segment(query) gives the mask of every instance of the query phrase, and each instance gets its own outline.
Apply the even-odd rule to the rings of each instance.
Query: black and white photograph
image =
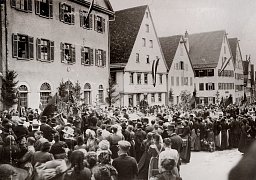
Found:
[[[256,45],[256,1],[252,0],[0,0],[0,176],[0,180],[256,180],[256,66]]]

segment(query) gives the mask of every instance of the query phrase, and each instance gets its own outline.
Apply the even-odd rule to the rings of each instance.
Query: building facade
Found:
[[[124,106],[126,107],[139,105],[142,100],[147,101],[150,106],[155,105],[165,105],[167,98],[167,68],[158,39],[152,19],[149,8],[148,6],[140,6],[115,12],[115,21],[110,23],[111,51],[111,76],[116,83],[116,91],[119,96],[119,100],[115,103],[120,106]],[[152,66],[157,59],[159,59],[159,61],[156,73],[156,84],[154,88],[153,84]]]
[[[189,35],[189,54],[192,61],[193,67],[195,71],[196,95],[196,104],[203,104],[207,105],[212,104],[219,104],[223,97],[224,100],[231,96],[234,103],[235,93],[235,79],[234,66],[232,58],[231,50],[228,42],[227,35],[225,31],[215,31],[213,32],[209,32],[194,34]]]
[[[240,48],[239,41],[237,38],[230,38],[228,39],[232,54],[233,58],[233,62],[235,67],[235,103],[239,105],[243,99],[244,95],[244,80],[243,67],[242,60],[243,62],[241,50]]]
[[[18,75],[17,79],[18,83],[17,87],[19,91],[21,105],[25,107],[38,108],[40,101],[45,107],[48,97],[55,94],[61,82],[70,82],[74,85],[77,81],[80,84],[85,104],[104,104],[108,86],[109,66],[109,21],[114,15],[113,10],[108,0],[95,0],[91,14],[86,18],[91,1],[69,0],[64,2],[60,0],[49,0],[45,1],[37,0],[22,0],[18,1],[14,0],[10,0],[6,4],[1,6],[5,9],[1,13],[2,26],[1,37],[2,41],[1,48],[1,56],[3,60],[1,66],[1,71],[5,74],[6,70],[12,70],[16,71]]]
[[[192,97],[194,89],[194,79],[195,75],[194,72],[188,52],[189,41],[188,40],[188,34],[186,33],[184,38],[182,35],[171,36],[169,37],[163,37],[159,38],[160,42],[168,68],[168,96],[169,104],[178,104],[182,102],[182,98],[181,97],[183,93]]]

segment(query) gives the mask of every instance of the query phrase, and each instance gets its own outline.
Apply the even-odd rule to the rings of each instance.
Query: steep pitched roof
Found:
[[[219,59],[221,49],[224,35],[225,35],[225,31],[224,30],[220,30],[220,31],[207,32],[189,35],[189,46],[190,44],[189,50],[189,54],[191,58],[193,67],[196,68],[213,68],[217,67]]]
[[[236,38],[230,38],[228,39],[231,51],[233,58],[234,65],[236,62],[236,51],[238,43],[238,39]]]
[[[171,66],[177,50],[179,44],[181,39],[182,35],[176,35],[174,36],[165,37],[161,37],[159,38],[160,44],[164,55],[164,59],[165,58],[168,69],[170,69]]]
[[[115,12],[115,21],[110,21],[110,63],[127,63],[134,45],[137,36],[144,16],[146,10],[148,6],[146,4],[145,6],[141,6],[127,9],[118,11]]]

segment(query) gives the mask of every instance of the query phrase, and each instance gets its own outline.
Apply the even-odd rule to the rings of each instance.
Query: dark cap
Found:
[[[41,122],[44,123],[48,122],[47,121],[47,116],[42,116],[41,118]]]
[[[119,148],[124,151],[128,151],[131,145],[128,141],[122,140],[118,142]]]

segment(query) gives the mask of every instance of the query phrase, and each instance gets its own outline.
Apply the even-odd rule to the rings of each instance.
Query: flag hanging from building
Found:
[[[153,85],[155,88],[156,82],[156,78],[157,70],[159,62],[160,59],[158,57],[158,59],[153,61],[152,66],[152,75]]]
[[[245,60],[247,61],[242,61],[243,68],[244,78],[244,87],[248,86],[247,85],[249,73],[249,65],[250,61]]]
[[[223,63],[220,70],[219,74],[221,74],[225,69],[229,63],[232,58],[231,56],[230,58]]]
[[[93,6],[94,4],[94,0],[92,0],[92,1],[89,8],[87,15],[85,19],[86,22],[88,18],[89,18],[90,14],[92,11]]]

